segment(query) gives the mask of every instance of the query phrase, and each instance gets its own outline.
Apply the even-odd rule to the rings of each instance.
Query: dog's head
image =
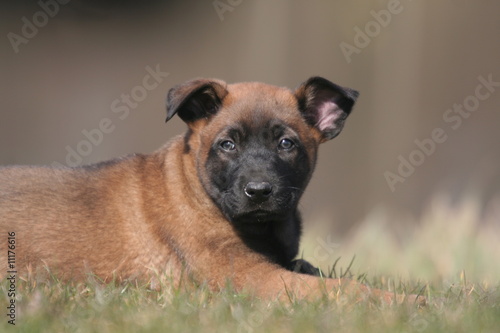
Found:
[[[176,114],[190,127],[185,137],[184,154],[191,154],[196,164],[200,180],[208,194],[229,220],[236,224],[260,223],[285,220],[296,211],[297,205],[314,169],[318,145],[339,135],[358,95],[357,91],[341,87],[321,77],[312,77],[300,85],[295,91],[260,83],[241,83],[228,85],[223,81],[212,79],[194,79],[169,90],[167,101],[167,121]]]

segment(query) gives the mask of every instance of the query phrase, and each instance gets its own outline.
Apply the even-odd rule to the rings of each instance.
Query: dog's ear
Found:
[[[194,79],[170,89],[167,96],[167,122],[177,113],[184,122],[189,123],[195,121],[201,118],[206,118],[216,113],[220,107],[224,98],[227,94],[226,85],[224,81],[213,79]]]
[[[321,77],[311,77],[296,89],[295,94],[301,112],[308,124],[318,129],[322,135],[322,142],[332,139],[338,135],[342,129],[346,118],[350,113],[355,102],[359,94],[357,91],[339,86]]]

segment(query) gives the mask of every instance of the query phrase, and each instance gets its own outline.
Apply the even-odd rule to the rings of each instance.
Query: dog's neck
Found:
[[[238,234],[247,246],[253,250],[264,255],[274,262],[286,268],[298,253],[299,244],[298,242],[301,232],[301,224],[300,215],[296,209],[283,219],[269,221],[258,223],[232,223]]]

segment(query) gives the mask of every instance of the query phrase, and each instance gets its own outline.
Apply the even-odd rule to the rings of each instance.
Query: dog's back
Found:
[[[141,215],[143,203],[140,182],[141,184],[147,161],[142,155],[135,155],[127,158],[80,168],[57,168],[20,166],[0,168],[0,234],[7,239],[8,232],[16,234],[15,266],[21,271],[29,264],[33,272],[40,272],[40,264],[58,268],[55,274],[62,277],[80,277],[87,272],[92,272],[105,279],[114,278],[110,272],[120,275],[133,276],[145,271],[144,267],[156,267],[167,255],[165,246],[161,247]],[[0,242],[0,274],[5,274],[6,269],[7,240]],[[157,262],[145,254],[156,252]]]

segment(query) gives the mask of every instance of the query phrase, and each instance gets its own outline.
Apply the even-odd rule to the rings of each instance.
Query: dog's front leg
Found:
[[[414,295],[404,296],[382,290],[370,288],[353,280],[345,279],[332,279],[292,272],[268,261],[266,257],[251,250],[228,228],[224,227],[218,228],[213,227],[191,235],[189,245],[182,249],[183,259],[189,270],[199,282],[206,281],[213,290],[221,290],[229,285],[239,292],[247,292],[263,299],[279,299],[285,301],[292,301],[296,299],[308,299],[312,300],[324,297],[341,300],[346,299],[357,301],[365,299],[376,299],[388,304],[399,303],[403,301],[416,303],[420,305],[425,303],[425,299]],[[210,243],[208,248],[202,248]],[[226,221],[218,221],[222,224]]]

